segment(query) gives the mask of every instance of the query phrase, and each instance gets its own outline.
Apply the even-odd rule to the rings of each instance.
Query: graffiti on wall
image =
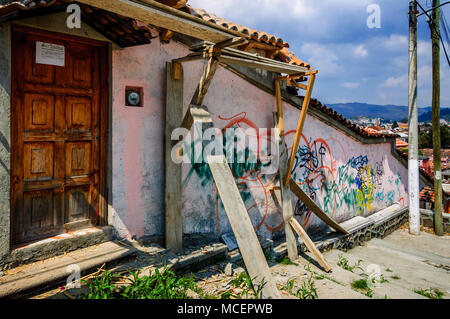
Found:
[[[291,176],[313,200],[329,215],[339,221],[358,215],[367,214],[378,208],[383,208],[402,198],[402,186],[401,176],[386,175],[383,162],[371,161],[368,155],[362,154],[351,157],[347,156],[345,148],[337,138],[318,138],[314,140],[303,135],[301,142],[296,154]],[[271,194],[271,188],[278,182],[279,178],[277,174],[261,174],[261,165],[269,165],[270,154],[260,153],[262,149],[259,146],[263,141],[268,144],[273,144],[271,135],[259,130],[255,124],[249,120],[246,113],[240,113],[231,117],[218,117],[224,124],[222,130],[223,134],[228,128],[255,128],[256,135],[251,138],[257,138],[259,149],[255,152],[244,146],[237,151],[234,156],[243,156],[247,159],[256,156],[259,160],[255,163],[246,160],[243,164],[235,161],[230,164],[231,169],[247,209],[257,231],[263,228],[271,233],[281,230],[284,225],[282,215]],[[212,182],[212,175],[205,160],[200,163],[192,163],[184,184],[187,185],[194,174],[198,177],[202,186]],[[308,227],[313,221],[313,214],[300,200],[295,200],[295,214],[304,227]],[[216,226],[219,236],[221,232],[219,212],[224,209],[216,189]],[[294,135],[296,131],[290,131],[285,134],[287,140]],[[192,150],[199,141],[193,141],[188,149]]]

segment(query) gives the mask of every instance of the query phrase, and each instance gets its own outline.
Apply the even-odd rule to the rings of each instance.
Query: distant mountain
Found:
[[[382,118],[386,120],[396,121],[400,121],[403,119],[408,117],[408,106],[388,105],[378,105],[354,102],[352,103],[328,104],[326,105],[330,107],[348,119],[357,118],[361,116],[369,117],[374,118]],[[419,108],[419,117],[431,111],[432,107],[426,107],[422,108]],[[450,111],[450,109],[441,107],[442,118],[445,118],[446,114],[448,114],[444,112]]]
[[[432,120],[432,112],[431,110],[419,116],[419,122],[431,122]],[[440,113],[440,117],[445,120],[450,121],[450,108],[443,108]]]

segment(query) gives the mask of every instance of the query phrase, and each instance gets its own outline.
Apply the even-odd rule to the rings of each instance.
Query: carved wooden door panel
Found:
[[[29,33],[13,30],[12,39],[13,68],[12,129],[13,136],[12,163],[12,240],[15,244],[44,238],[69,231],[87,227],[98,224],[99,164],[100,150],[99,146],[100,124],[99,114],[100,108],[100,65],[101,53],[98,47],[64,38],[48,35]],[[55,53],[51,48],[45,52],[38,52],[38,42],[58,46]],[[42,56],[51,60],[42,64]]]

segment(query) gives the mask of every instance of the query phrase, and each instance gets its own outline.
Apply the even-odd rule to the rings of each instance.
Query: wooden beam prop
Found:
[[[215,51],[216,56],[210,57],[202,75],[200,82],[192,99],[190,104],[197,105],[202,105],[205,97],[218,67],[219,63],[218,56],[220,53],[220,48]]]
[[[276,81],[275,79],[275,88],[277,107],[277,116],[276,120],[279,131],[279,136],[284,136],[284,122],[282,104],[281,84],[281,81],[277,79]]]
[[[253,281],[253,284],[257,286],[263,282],[267,283],[263,286],[262,293],[262,298],[280,299],[280,295],[275,282],[270,272],[270,270],[254,229],[230,168],[224,155],[217,156],[208,156],[207,160],[217,187],[228,218],[234,233],[248,272]]]
[[[289,185],[291,190],[312,212],[329,226],[339,232],[344,234],[348,234],[347,230],[346,230],[337,223],[330,217],[310,198],[293,179],[290,179]]]
[[[306,92],[303,103],[296,134],[288,166],[287,174],[284,180],[285,186],[288,186],[291,178],[291,173],[295,159],[296,153],[299,146],[300,141],[303,131],[304,124],[306,119],[307,112],[309,105],[317,71],[315,73],[311,74]]]
[[[183,88],[184,84],[183,75],[183,70],[181,64],[178,73],[179,79],[174,79],[173,74],[173,64],[169,62],[166,65],[167,79],[166,102],[165,139],[165,241],[166,247],[174,252],[180,252],[183,248],[183,241],[182,200],[182,166],[173,162],[172,158],[172,150],[175,145],[171,139],[172,132],[177,128],[181,120],[183,112]]]
[[[309,251],[314,255],[317,261],[320,265],[326,272],[330,272],[332,269],[321,253],[317,248],[308,235],[301,225],[298,222],[295,218],[291,218],[290,220],[290,224],[300,237],[301,237]]]
[[[203,102],[211,83],[216,71],[219,64],[218,57],[221,53],[221,49],[216,49],[215,50],[213,46],[210,50],[211,56],[208,61],[196,90],[191,100],[191,103],[187,111],[184,116],[182,121],[180,127],[190,130],[194,122],[191,109],[192,106],[200,106]],[[186,137],[184,136],[179,140],[182,140]]]
[[[278,149],[277,153],[279,157],[279,168],[281,199],[281,208],[284,222],[285,230],[286,242],[288,253],[288,257],[291,261],[295,261],[299,258],[297,245],[297,241],[294,233],[292,229],[289,224],[290,219],[294,217],[294,213],[292,203],[289,187],[284,186],[283,179],[286,175],[286,171],[288,163],[288,152],[283,133],[279,138]],[[282,109],[279,109],[278,114],[274,114],[274,119],[275,125],[280,127],[280,123],[278,123],[278,119],[283,118],[282,114]]]

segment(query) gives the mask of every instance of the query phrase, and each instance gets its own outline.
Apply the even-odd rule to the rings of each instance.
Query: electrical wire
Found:
[[[416,2],[420,8],[423,12],[423,13],[416,16],[420,16],[424,14],[427,16],[427,21],[432,32],[434,29],[433,20],[428,13],[429,9],[428,11],[423,8],[421,4],[417,1]],[[440,32],[438,32],[438,35],[440,40],[446,57],[449,66],[450,68],[450,60]],[[441,6],[450,3],[450,1],[440,5]],[[444,28],[448,27],[447,26],[446,24]],[[441,13],[443,13],[442,11],[441,9]]]

